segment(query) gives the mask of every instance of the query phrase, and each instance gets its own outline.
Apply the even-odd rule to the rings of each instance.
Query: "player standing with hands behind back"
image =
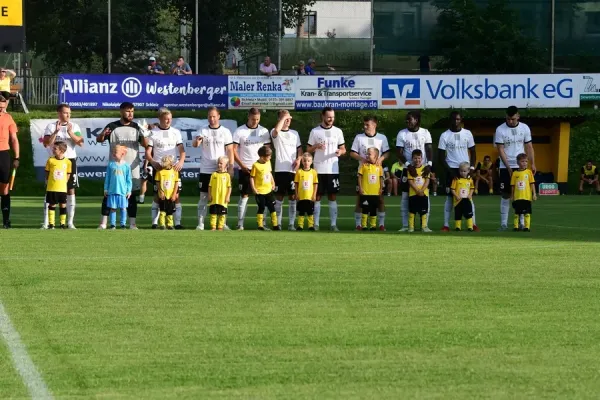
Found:
[[[343,156],[346,152],[345,144],[342,130],[333,125],[335,118],[335,114],[333,109],[329,107],[325,107],[321,113],[321,118],[322,122],[320,126],[314,128],[310,133],[308,141],[307,152],[314,153],[314,167],[318,174],[318,178],[319,182],[315,205],[314,215],[315,223],[315,230],[319,230],[319,224],[321,205],[320,201],[323,194],[327,194],[329,201],[329,210],[331,226],[331,231],[338,232],[337,223],[338,208],[336,198],[337,194],[340,190],[339,171],[339,157]]]
[[[536,171],[534,153],[530,128],[526,124],[519,122],[520,116],[518,108],[514,106],[509,106],[506,111],[506,122],[499,126],[496,130],[494,140],[494,144],[498,149],[501,161],[499,171],[500,187],[502,194],[500,214],[501,212],[501,225],[498,231],[507,231],[507,227],[511,193],[511,177],[514,169],[520,168],[516,157],[520,154],[526,153],[531,164],[531,170],[534,175]]]

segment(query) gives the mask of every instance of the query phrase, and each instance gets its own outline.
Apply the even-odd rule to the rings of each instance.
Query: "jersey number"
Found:
[[[332,184],[334,188],[338,188],[340,186],[339,179],[333,179],[332,182]]]
[[[500,185],[500,189],[503,190],[504,190],[505,186],[503,182],[501,182]]]

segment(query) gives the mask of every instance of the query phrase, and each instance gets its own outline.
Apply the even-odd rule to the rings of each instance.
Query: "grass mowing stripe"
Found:
[[[49,400],[53,399],[52,394],[28,354],[25,346],[22,342],[19,334],[13,325],[7,312],[0,299],[0,331],[12,358],[15,367],[22,379],[32,399],[37,400]]]

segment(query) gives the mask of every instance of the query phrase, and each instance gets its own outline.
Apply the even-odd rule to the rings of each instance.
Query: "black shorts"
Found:
[[[380,203],[380,195],[362,195],[360,198],[360,203],[362,210],[362,214],[369,214],[372,216],[376,216]]]
[[[210,181],[212,174],[200,173],[199,176],[199,188],[201,193],[208,193],[210,182]]]
[[[0,183],[4,184],[8,184],[10,182],[11,170],[11,159],[9,151],[5,150],[6,151],[0,151]]]
[[[155,172],[154,169],[151,164],[147,164],[149,165],[144,168],[143,168],[141,173],[140,175],[141,179],[146,181],[152,184],[154,183]]]
[[[514,200],[512,204],[515,214],[521,215],[524,214],[532,214],[532,202],[528,200]]]
[[[166,212],[167,215],[171,215],[175,212],[176,206],[176,205],[175,201],[165,199],[163,200],[159,200],[159,210],[162,212]]]
[[[462,199],[454,208],[455,216],[455,220],[458,221],[462,220],[462,218],[469,219],[473,217],[473,207],[472,202],[468,199]]]
[[[501,168],[499,173],[500,189],[503,194],[507,194],[510,195],[512,191],[511,186],[511,177],[506,168]]]
[[[452,193],[451,192],[451,186],[454,179],[454,178],[459,177],[460,173],[460,169],[458,168],[452,168],[446,171],[446,181],[445,179],[446,192],[448,196],[453,197]]]
[[[314,215],[314,202],[310,200],[300,200],[297,202],[296,209],[297,213],[300,217],[305,215],[310,216]]]
[[[55,205],[58,204],[66,204],[67,202],[67,193],[59,192],[46,192],[46,203]]]
[[[413,214],[417,214],[424,215],[428,213],[429,207],[429,202],[427,196],[418,196],[414,195],[409,197],[409,213]]]
[[[74,159],[69,159],[71,162],[71,174],[69,179],[67,183],[67,187],[69,190],[74,189],[79,187],[79,183],[78,179],[77,170],[76,158]]]
[[[224,206],[219,204],[214,204],[210,206],[209,207],[209,214],[214,215],[227,215],[227,207]]]
[[[272,213],[275,212],[275,200],[273,192],[266,194],[259,194],[255,195],[255,199],[258,207],[257,213],[258,215],[263,214],[265,208],[267,208],[271,214]]]
[[[295,194],[295,181],[294,183],[295,174],[290,172],[275,172],[275,176],[274,174],[276,188],[275,189],[276,194],[282,196],[288,195],[290,196]]]
[[[402,192],[409,192],[408,175],[408,169],[406,166],[402,171],[402,173],[399,184],[399,190]]]
[[[325,194],[337,194],[340,190],[339,174],[318,174],[318,186],[317,193],[321,196]]]
[[[240,193],[240,195],[245,196],[249,195],[253,192],[252,191],[250,184],[250,180],[251,178],[250,173],[243,170],[239,170],[238,177],[238,185]]]

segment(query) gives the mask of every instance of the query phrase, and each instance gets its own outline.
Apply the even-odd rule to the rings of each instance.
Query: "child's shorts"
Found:
[[[512,204],[515,214],[521,215],[522,214],[531,214],[532,212],[532,202],[528,200],[514,200]]]
[[[428,213],[429,209],[429,203],[428,196],[418,196],[414,195],[409,197],[409,212],[413,214],[417,214],[424,215]]]
[[[473,206],[471,200],[465,198],[460,201],[454,208],[455,214],[455,219],[456,221],[460,220],[464,217],[465,219],[469,219],[473,217]]]
[[[110,193],[107,197],[107,207],[111,209],[123,209],[128,207],[128,201],[127,197],[123,195],[114,194],[110,195]]]

